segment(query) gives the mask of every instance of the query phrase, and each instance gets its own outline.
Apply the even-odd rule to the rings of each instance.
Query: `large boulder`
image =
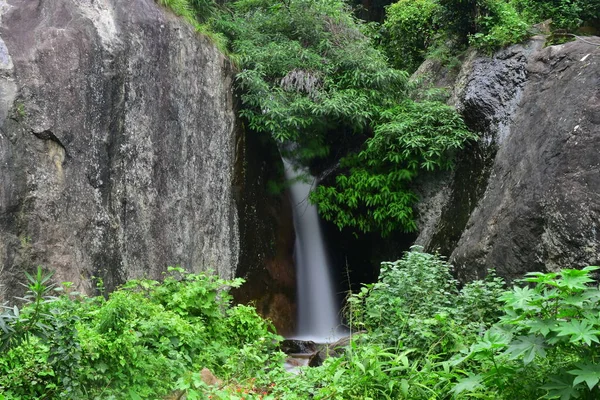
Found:
[[[274,248],[278,233],[277,228],[257,230],[261,236],[253,237],[252,223],[266,220],[263,215],[281,208],[282,198],[267,196],[263,166],[248,150],[244,132],[235,115],[236,100],[232,89],[233,71],[230,63],[209,39],[195,32],[191,26],[151,0],[0,0],[0,301],[22,291],[23,271],[39,265],[56,272],[57,281],[73,281],[78,289],[89,293],[94,288],[90,277],[101,277],[109,291],[124,280],[135,277],[160,278],[167,265],[179,264],[192,271],[211,269],[223,277],[246,276],[248,270],[261,271],[277,251],[260,251],[263,242]],[[280,326],[293,319],[293,292],[281,290],[277,302],[284,303]],[[291,254],[285,254],[285,242],[278,273],[290,275]],[[264,290],[263,282],[250,274],[250,284]],[[257,143],[253,148],[268,146]]]
[[[456,79],[451,102],[463,115],[470,127],[481,134],[481,141],[460,156],[455,173],[422,184],[425,200],[421,209],[421,234],[417,241],[431,251],[438,249],[454,263],[461,278],[466,279],[483,276],[488,268],[495,268],[502,276],[512,279],[534,270],[554,270],[567,267],[579,267],[600,263],[600,166],[600,48],[592,43],[600,43],[600,38],[592,37],[556,46],[544,47],[544,37],[539,36],[522,45],[513,46],[490,57],[470,56]]]

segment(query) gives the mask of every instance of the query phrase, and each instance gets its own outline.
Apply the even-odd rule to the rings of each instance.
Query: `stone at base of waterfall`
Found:
[[[322,365],[326,358],[331,357],[338,357],[342,356],[345,352],[347,347],[350,345],[351,341],[358,337],[358,334],[365,333],[361,331],[348,336],[344,337],[333,343],[320,346],[320,349],[313,354],[310,358],[308,364],[311,367],[317,367]]]
[[[208,368],[203,368],[201,371],[201,378],[203,382],[210,386],[212,385],[215,386],[219,386],[223,383],[222,380],[218,379]]]
[[[289,357],[285,359],[285,363],[291,367],[298,367],[306,365],[306,364],[303,363],[301,359],[296,358],[292,357]]]
[[[309,341],[294,339],[286,339],[281,342],[280,346],[280,350],[284,353],[289,354],[308,354],[316,352],[318,348],[317,344],[313,341]]]
[[[164,400],[185,400],[187,399],[187,395],[185,391],[181,390],[176,390],[165,397]]]

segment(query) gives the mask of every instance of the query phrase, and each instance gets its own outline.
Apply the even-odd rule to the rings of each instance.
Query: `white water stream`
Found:
[[[308,197],[312,184],[294,178],[306,173],[301,170],[296,170],[289,161],[284,161],[286,179],[293,182],[290,188],[290,194],[293,211],[293,216],[296,235],[295,248],[296,276],[297,281],[298,325],[296,339],[309,340],[319,343],[334,342],[341,333],[339,327],[338,306],[331,277],[331,269],[329,263],[329,258],[324,243],[316,206],[309,203]]]

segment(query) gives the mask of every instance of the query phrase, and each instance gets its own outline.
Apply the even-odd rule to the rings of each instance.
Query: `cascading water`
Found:
[[[339,327],[338,307],[331,277],[329,260],[324,243],[316,207],[308,202],[308,196],[312,185],[296,178],[300,175],[306,175],[304,171],[297,169],[289,162],[284,160],[286,179],[291,182],[290,193],[293,210],[293,217],[296,235],[295,248],[295,254],[298,300],[298,320],[297,339],[310,340],[321,343],[332,342],[340,334]]]

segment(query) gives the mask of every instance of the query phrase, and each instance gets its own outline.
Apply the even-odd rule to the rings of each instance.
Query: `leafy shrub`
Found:
[[[406,187],[419,170],[432,170],[440,164],[448,165],[452,151],[474,136],[467,132],[458,115],[442,105],[431,102],[416,104],[406,101],[407,73],[390,67],[384,54],[376,48],[366,33],[370,29],[356,18],[343,0],[294,0],[283,2],[276,0],[238,0],[226,4],[229,12],[220,13],[210,20],[211,29],[228,37],[229,53],[234,54],[240,68],[236,80],[243,106],[240,113],[252,131],[267,134],[281,142],[293,142],[293,146],[283,146],[298,163],[308,166],[316,159],[324,164],[334,163],[345,155],[350,174],[339,177],[332,187],[321,187],[312,197],[326,217],[341,227],[349,227],[366,232],[377,231],[387,234],[395,230],[415,230],[412,207],[418,198]],[[390,8],[390,46],[405,53],[395,60],[408,60],[407,67],[415,68],[433,37],[432,22],[439,8],[433,0],[418,0],[399,4]],[[406,137],[402,151],[408,154],[365,168],[356,167],[366,159],[373,160],[368,148],[358,155],[352,154],[374,131],[376,136],[369,141],[374,142],[385,136]],[[386,149],[380,149],[376,157],[384,156]],[[159,0],[176,3],[184,0]],[[337,150],[335,155],[329,155],[332,148]],[[348,192],[356,190],[357,197]],[[419,118],[422,111],[427,118]],[[410,122],[403,126],[403,118]]]
[[[499,0],[439,0],[441,8],[440,19],[445,30],[460,43],[466,44],[468,42],[477,47],[490,51],[519,42],[528,36],[529,25],[517,11],[510,2]]]
[[[315,398],[330,397],[388,399],[456,398],[503,399],[571,398],[596,399],[600,394],[600,367],[598,363],[600,336],[599,308],[600,290],[591,273],[599,267],[588,267],[581,270],[566,269],[556,273],[530,273],[519,285],[508,291],[503,289],[503,281],[491,273],[487,280],[468,283],[459,292],[450,272],[452,267],[438,257],[413,250],[400,260],[383,265],[379,282],[364,288],[348,300],[349,321],[366,332],[359,335],[341,358],[327,361],[320,369],[307,373],[306,378],[315,386]]]
[[[363,34],[361,23],[353,17],[347,5],[341,0],[316,1],[312,0],[293,0],[286,2],[271,0],[240,0],[230,4],[232,14],[225,14],[213,22],[214,29],[223,33],[229,38],[231,51],[239,56],[241,70],[237,77],[237,83],[242,92],[241,97],[244,107],[240,113],[248,122],[248,126],[254,131],[266,133],[279,141],[292,141],[296,143],[295,157],[303,162],[327,155],[332,145],[337,147],[355,132],[362,132],[378,115],[379,107],[393,104],[401,98],[407,75],[388,66],[385,57],[372,46],[370,39]]]
[[[433,0],[401,0],[387,7],[384,25],[386,36],[384,43],[388,55],[396,68],[415,71],[422,62],[436,35],[439,31],[437,20],[439,13],[439,4]]]
[[[3,345],[13,335],[0,358],[0,392],[3,399],[121,399],[160,398],[174,388],[182,389],[189,399],[334,399],[539,399],[597,399],[600,394],[600,347],[600,289],[592,274],[598,267],[547,273],[531,273],[510,290],[503,289],[504,282],[491,271],[485,280],[468,283],[461,288],[452,276],[452,266],[440,257],[414,248],[397,261],[382,264],[380,280],[348,298],[346,311],[355,336],[339,357],[327,359],[321,367],[300,370],[296,376],[282,370],[283,355],[276,350],[278,338],[250,306],[231,307],[227,288],[241,281],[223,281],[213,276],[188,274],[178,268],[171,270],[164,283],[146,280],[131,281],[108,298],[86,298],[65,290],[58,299],[49,296],[41,269],[28,285],[42,295],[36,315],[35,296],[30,290],[27,304],[18,310],[12,307],[2,314]],[[225,382],[212,387],[203,382],[200,372],[206,366]],[[32,327],[27,332],[18,330],[19,325]]]
[[[600,394],[600,367],[598,363],[600,336],[599,305],[600,291],[590,274],[600,267],[587,267],[582,270],[565,269],[558,273],[529,273],[522,282],[533,286],[517,286],[500,296],[504,304],[504,314],[497,325],[488,331],[481,340],[472,345],[467,355],[457,361],[476,360],[481,363],[480,372],[469,377],[471,384],[467,388],[471,390],[479,386],[488,386],[504,392],[506,397],[514,396],[513,387],[529,389],[529,396],[545,391],[545,398],[573,398],[596,399]],[[538,379],[526,381],[531,375]]]
[[[456,39],[461,44],[466,44],[470,35],[478,32],[476,19],[480,9],[487,0],[438,0],[440,7],[440,21],[444,30]]]
[[[212,16],[214,16],[217,10],[217,6],[215,2],[211,0],[156,0],[162,5],[168,7],[176,14],[182,17],[194,25],[205,21]]]
[[[470,43],[475,46],[489,51],[493,51],[511,44],[517,43],[526,38],[529,34],[529,25],[515,9],[512,4],[503,1],[489,0],[485,3],[485,11],[477,17],[476,21],[478,28],[478,32],[472,34],[469,38]]]
[[[337,176],[335,186],[318,186],[309,199],[317,205],[321,216],[337,225],[341,229],[345,227],[352,227],[364,232],[378,231],[384,236],[396,230],[412,231],[416,229],[413,212],[413,207],[419,198],[411,191],[409,184],[421,171],[446,170],[452,167],[453,153],[461,148],[467,140],[475,139],[476,135],[469,131],[460,117],[454,110],[440,102],[425,102],[419,103],[407,100],[395,107],[382,112],[373,136],[366,141],[362,151],[355,155],[346,157],[342,165],[349,169],[348,173]]]
[[[163,283],[147,280],[131,281],[110,295],[110,299],[83,297],[65,293],[58,298],[47,297],[49,277],[42,274],[40,269],[36,277],[30,277],[30,287],[37,291],[30,293],[31,301],[21,309],[12,307],[0,317],[3,332],[2,343],[9,351],[0,356],[0,387],[6,399],[35,398],[99,399],[124,398],[126,392],[133,398],[159,398],[174,389],[179,379],[207,367],[223,379],[244,379],[271,368],[281,368],[281,355],[275,350],[279,339],[272,331],[271,325],[260,318],[253,308],[246,306],[231,307],[228,289],[241,284],[242,280],[224,281],[212,275],[187,273],[182,268],[169,268],[169,273]]]
[[[448,360],[475,341],[479,333],[498,320],[495,312],[464,316],[463,311],[476,310],[483,306],[498,308],[501,301],[493,296],[502,290],[503,281],[493,275],[486,281],[473,283],[460,290],[456,281],[452,278],[450,265],[438,256],[424,253],[418,248],[414,248],[397,261],[383,264],[378,283],[363,287],[362,291],[349,297],[346,308],[347,318],[354,330],[360,330],[340,357],[327,359],[321,367],[301,371],[298,377],[277,378],[277,384],[272,393],[278,398],[291,399],[305,399],[308,395],[316,399],[336,398],[341,399],[438,399],[449,398],[462,372],[451,367]],[[475,322],[485,322],[481,326]]]
[[[350,298],[348,303],[354,307],[352,321],[368,331],[382,336],[391,346],[400,344],[409,348],[417,348],[421,351],[431,350],[431,346],[442,346],[435,351],[453,349],[460,345],[451,341],[463,341],[469,334],[476,335],[497,320],[499,316],[494,310],[498,308],[499,302],[497,295],[503,291],[503,281],[492,273],[488,280],[472,282],[459,291],[458,282],[451,276],[452,266],[438,256],[425,253],[418,247],[413,247],[403,258],[392,263],[382,263],[378,282],[363,289],[361,293]]]
[[[563,29],[572,30],[578,27],[585,21],[591,22],[594,21],[597,23],[600,15],[600,0],[513,0],[513,3],[517,9],[529,22],[534,23],[540,22],[548,19],[552,19],[552,26],[556,29]]]
[[[211,39],[220,51],[227,54],[226,42],[225,38],[220,34],[211,29],[207,22],[218,14],[218,8],[217,3],[213,0],[155,0],[161,5],[169,8],[174,13],[182,18],[193,27],[198,32]]]

